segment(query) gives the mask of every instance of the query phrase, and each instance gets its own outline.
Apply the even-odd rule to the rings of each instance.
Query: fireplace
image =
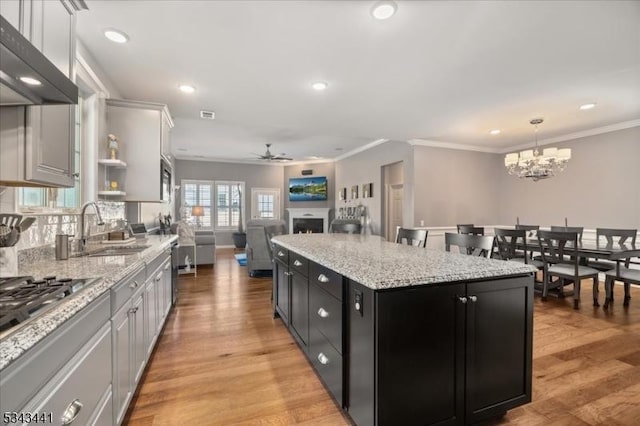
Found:
[[[317,233],[328,233],[329,217],[330,208],[288,208],[289,222],[289,233],[304,233],[308,232]]]
[[[296,234],[299,233],[324,233],[324,219],[320,218],[293,218],[293,229],[292,233]]]

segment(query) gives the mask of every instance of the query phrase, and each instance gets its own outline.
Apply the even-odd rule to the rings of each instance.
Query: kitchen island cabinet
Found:
[[[392,244],[373,237],[334,235],[294,235],[274,237],[275,251],[288,249],[290,270],[292,258],[311,265],[308,280],[309,345],[301,347],[323,382],[336,401],[358,425],[425,424],[471,424],[503,415],[507,410],[531,401],[531,376],[533,297],[533,270],[525,265]],[[282,285],[275,274],[274,290]],[[302,303],[291,296],[290,306]],[[289,327],[295,338],[300,330]]]

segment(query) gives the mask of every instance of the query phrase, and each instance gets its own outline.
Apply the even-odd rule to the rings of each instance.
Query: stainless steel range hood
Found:
[[[4,17],[0,16],[0,106],[63,104],[77,104],[78,96],[78,89],[76,85],[10,24]]]

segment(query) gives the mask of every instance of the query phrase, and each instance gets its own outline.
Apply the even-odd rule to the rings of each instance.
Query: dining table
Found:
[[[620,276],[620,270],[621,264],[624,264],[626,260],[631,258],[640,257],[640,243],[607,243],[591,240],[577,242],[577,251],[581,264],[587,265],[587,259],[594,258],[601,260],[606,260],[615,261],[616,264],[615,271],[616,276]],[[541,252],[541,242],[537,239],[527,238],[526,247],[527,251],[534,252]],[[561,282],[550,286],[548,290],[557,290],[562,287]],[[542,283],[536,282],[535,290],[538,292],[542,290]],[[518,249],[524,249],[524,244],[520,242],[516,244]],[[562,297],[566,295],[560,291],[556,291],[556,295]],[[573,245],[570,242],[566,247],[572,249]],[[566,284],[570,283],[567,280]]]

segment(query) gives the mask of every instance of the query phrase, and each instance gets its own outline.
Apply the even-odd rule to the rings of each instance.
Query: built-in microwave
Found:
[[[171,192],[172,178],[171,174],[172,172],[170,164],[164,160],[161,160],[161,182],[160,195],[161,201],[166,202],[171,202]]]

